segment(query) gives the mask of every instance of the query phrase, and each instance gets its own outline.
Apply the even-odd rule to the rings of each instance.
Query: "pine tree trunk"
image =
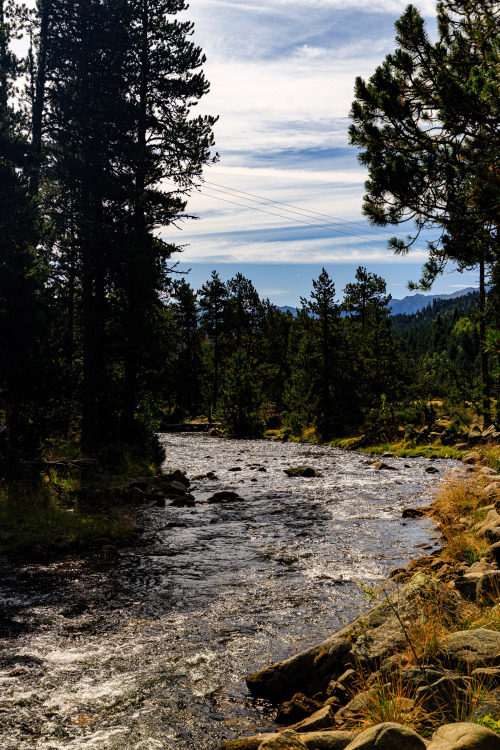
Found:
[[[30,178],[29,189],[31,197],[37,197],[39,191],[40,171],[42,155],[42,127],[45,98],[46,73],[47,41],[49,21],[49,4],[51,0],[40,0],[39,4],[40,10],[40,33],[35,82],[34,91],[34,97],[32,113],[32,144],[34,155],[34,163]]]

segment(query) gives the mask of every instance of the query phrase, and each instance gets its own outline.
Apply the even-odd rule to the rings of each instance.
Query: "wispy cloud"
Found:
[[[347,132],[356,75],[368,78],[388,53],[394,51],[394,23],[406,7],[406,0],[303,0],[268,0],[264,3],[239,0],[194,0],[186,16],[195,21],[195,39],[208,56],[204,68],[212,90],[200,105],[201,110],[221,116],[215,127],[216,144],[221,156],[219,164],[204,173],[208,181],[237,190],[364,225],[369,230],[361,210],[366,175],[357,162],[355,150],[349,147]],[[182,234],[167,228],[165,237],[189,244],[184,256],[188,262],[303,262],[373,262],[405,263],[386,249],[386,240],[371,234],[372,243],[358,230],[335,235],[330,229],[322,231],[272,215],[276,207],[253,204],[241,194],[227,195],[208,182],[192,195],[188,209],[201,217],[200,222],[183,224]],[[434,4],[428,0],[418,5],[424,14],[433,15]],[[426,260],[426,252],[421,246],[411,259]]]

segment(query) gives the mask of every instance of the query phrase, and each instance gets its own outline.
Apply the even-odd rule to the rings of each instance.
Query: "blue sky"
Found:
[[[162,235],[188,247],[177,258],[182,269],[193,269],[188,279],[196,289],[208,278],[213,267],[226,279],[239,270],[253,280],[259,292],[279,305],[297,305],[300,295],[308,296],[312,282],[324,265],[335,282],[339,294],[360,264],[388,279],[388,291],[395,297],[405,297],[407,280],[417,278],[427,253],[423,242],[406,258],[395,257],[386,247],[387,232],[370,227],[361,215],[365,171],[357,164],[357,151],[349,146],[347,133],[355,76],[369,77],[386,54],[394,50],[394,24],[407,4],[398,0],[265,0],[194,0],[184,15],[195,23],[194,41],[202,47],[208,59],[204,68],[212,89],[197,108],[221,117],[215,127],[216,146],[221,161],[204,171],[205,183],[191,198],[187,210],[198,215],[200,220],[185,222],[180,229],[168,228]],[[476,273],[447,273],[435,284],[434,293],[448,293],[477,283]],[[289,213],[277,204],[250,203],[250,193],[256,201],[275,201],[295,206],[308,213]],[[434,28],[434,2],[415,3]],[[257,211],[234,204],[252,205]]]

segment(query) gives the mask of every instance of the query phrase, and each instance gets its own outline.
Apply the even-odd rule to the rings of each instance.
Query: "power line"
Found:
[[[210,193],[205,193],[201,190],[198,191],[206,197],[210,197],[228,203],[248,209],[274,216],[291,221],[321,229],[336,234],[340,233],[351,237],[355,237],[361,239],[372,239],[365,235],[344,231],[340,229],[332,229],[325,223],[316,224],[289,216],[273,212],[267,211],[266,210],[227,199],[221,197]],[[386,242],[387,240],[381,237],[377,237],[379,242]]]
[[[364,231],[377,236],[382,236],[377,231],[366,227],[366,225],[359,222],[350,221],[345,219],[299,207],[287,203],[266,198],[263,196],[232,188],[204,179],[202,184],[209,185],[215,185],[225,191],[232,191],[228,194],[237,193],[264,201],[263,205],[274,204],[287,207],[286,211],[291,208],[290,213],[301,213],[307,217],[309,215],[314,216],[324,217],[335,222],[340,222],[354,226],[360,226]],[[216,188],[209,188],[215,191]]]

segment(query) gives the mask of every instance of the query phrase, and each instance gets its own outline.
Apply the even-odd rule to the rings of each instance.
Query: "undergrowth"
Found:
[[[125,543],[129,540],[133,532],[133,524],[126,518],[111,518],[96,513],[88,514],[80,511],[75,500],[76,483],[74,479],[59,476],[43,483],[27,485],[20,483],[7,489],[5,483],[0,484],[0,554],[26,553],[44,550],[55,550],[84,549],[98,539],[106,538],[113,542]]]

